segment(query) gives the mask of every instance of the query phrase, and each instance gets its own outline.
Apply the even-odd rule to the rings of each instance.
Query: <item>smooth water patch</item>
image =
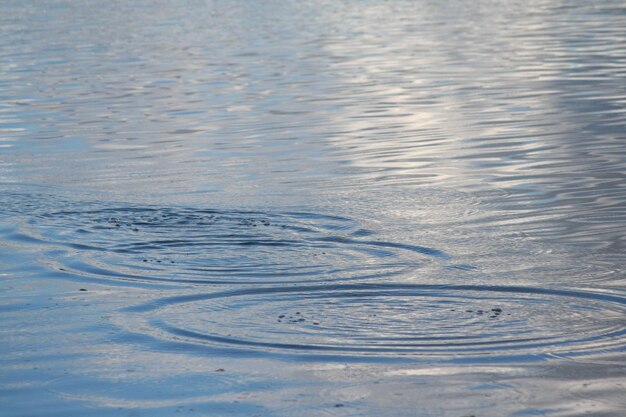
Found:
[[[177,344],[203,346],[207,352],[222,348],[303,355],[342,355],[353,358],[378,357],[436,358],[452,360],[476,361],[501,359],[536,360],[559,356],[577,356],[625,349],[626,296],[622,294],[599,293],[591,291],[504,286],[372,284],[348,284],[341,285],[259,288],[168,297],[127,309],[117,317],[116,322],[128,332],[149,336],[153,343],[160,340]]]

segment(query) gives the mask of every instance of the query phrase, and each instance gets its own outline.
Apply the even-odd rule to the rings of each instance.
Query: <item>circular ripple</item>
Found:
[[[618,295],[581,291],[567,291],[522,287],[447,286],[375,284],[346,285],[254,289],[164,298],[129,310],[134,314],[124,316],[120,321],[127,329],[137,333],[148,333],[155,339],[206,346],[314,353],[328,353],[360,356],[375,355],[419,355],[475,358],[496,356],[538,358],[548,355],[576,355],[624,348],[626,298]]]
[[[378,240],[373,232],[363,229],[356,221],[343,217],[309,213],[273,213],[249,211],[207,210],[180,208],[128,207],[88,210],[56,211],[33,216],[27,225],[20,227],[21,240],[55,247],[46,262],[52,268],[83,277],[111,280],[199,283],[292,283],[346,280],[383,277],[411,270],[432,259],[447,258],[447,254],[432,248]]]

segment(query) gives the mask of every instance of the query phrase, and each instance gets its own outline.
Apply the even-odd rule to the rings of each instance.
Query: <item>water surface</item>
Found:
[[[323,416],[620,416],[626,408],[626,233],[626,9],[620,1],[310,1],[228,1],[48,2],[8,0],[0,3],[0,353],[0,415],[12,416]]]

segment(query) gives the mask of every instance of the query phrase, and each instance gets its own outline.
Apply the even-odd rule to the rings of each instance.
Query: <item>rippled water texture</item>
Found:
[[[0,1],[0,416],[416,416],[420,417],[623,416],[626,405],[626,9],[622,1],[401,1],[49,1]]]

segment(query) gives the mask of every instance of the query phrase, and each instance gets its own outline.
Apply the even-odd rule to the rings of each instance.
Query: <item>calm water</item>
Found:
[[[618,0],[338,1],[4,1],[0,5],[0,416],[408,416],[423,417],[626,416],[626,5]]]

